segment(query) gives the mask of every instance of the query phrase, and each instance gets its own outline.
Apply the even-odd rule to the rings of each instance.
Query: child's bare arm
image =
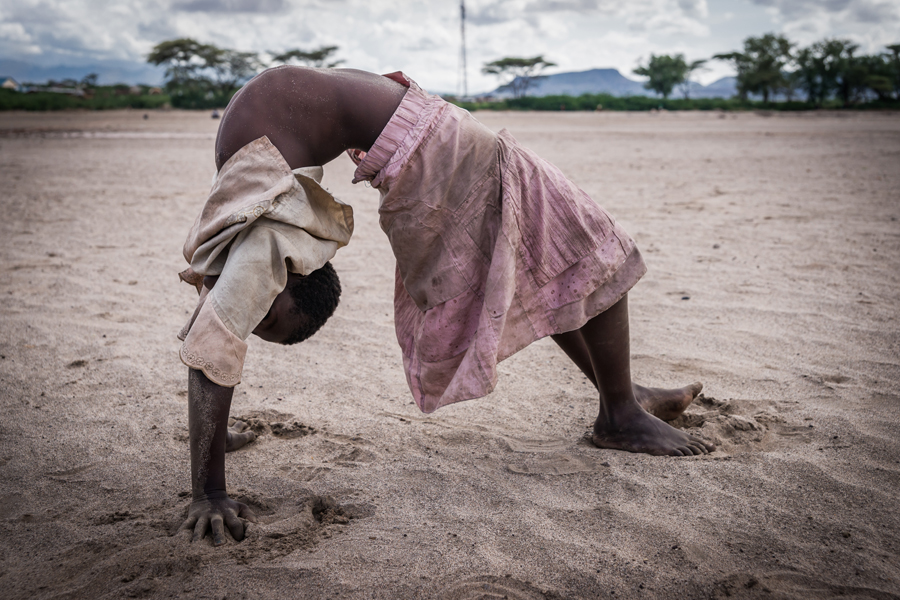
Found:
[[[192,488],[193,499],[187,519],[182,526],[182,530],[193,530],[192,542],[203,538],[207,530],[211,529],[215,546],[225,543],[224,526],[228,528],[235,540],[242,540],[246,529],[242,518],[255,522],[255,517],[247,506],[228,497],[226,489],[224,460],[228,435],[228,417],[234,388],[223,387],[211,382],[201,371],[190,369],[188,392]]]

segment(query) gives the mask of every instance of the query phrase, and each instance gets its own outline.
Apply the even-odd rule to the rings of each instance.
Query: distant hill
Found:
[[[594,94],[604,93],[616,96],[657,96],[654,92],[644,88],[642,82],[630,79],[622,75],[617,69],[608,68],[606,69],[593,69],[585,71],[553,74],[538,80],[529,87],[527,94],[531,96],[566,95],[576,96],[587,93]],[[690,87],[690,96],[695,98],[730,97],[736,94],[735,77],[724,77],[706,86],[693,82]],[[498,88],[489,94],[501,98],[507,98],[512,96],[511,92]],[[677,88],[673,92],[672,97],[682,97],[681,89]]]
[[[729,98],[737,94],[737,81],[735,77],[730,76],[721,78],[713,82],[706,86],[702,86],[698,84],[692,84],[691,93],[693,97],[720,97]]]

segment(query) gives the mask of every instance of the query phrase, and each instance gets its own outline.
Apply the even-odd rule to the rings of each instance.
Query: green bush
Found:
[[[237,90],[232,90],[228,92],[224,93],[217,91],[173,88],[169,92],[172,106],[176,108],[191,109],[205,109],[222,108],[226,106]]]
[[[40,92],[26,94],[0,88],[0,110],[16,110],[39,111],[78,109],[96,110],[129,108],[140,109],[150,109],[159,108],[171,102],[170,96],[164,94],[152,95],[147,94],[137,95],[115,95],[113,87],[97,87],[92,98],[78,97],[60,93]]]
[[[467,110],[519,110],[542,111],[594,111],[601,105],[603,110],[620,111],[648,111],[654,109],[663,109],[672,111],[687,110],[699,110],[703,111],[716,110],[735,111],[758,110],[792,111],[817,109],[814,104],[800,101],[778,102],[746,101],[735,98],[664,99],[642,96],[628,96],[618,97],[606,94],[585,94],[578,96],[561,95],[538,97],[527,97],[503,100],[496,102],[461,102],[451,97],[448,100]],[[876,100],[850,107],[860,109],[889,108],[900,109],[900,101],[885,102]],[[825,102],[824,108],[843,109],[839,100]]]

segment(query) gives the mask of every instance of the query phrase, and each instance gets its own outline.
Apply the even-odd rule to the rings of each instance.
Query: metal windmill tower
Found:
[[[460,26],[461,40],[459,61],[458,82],[458,88],[461,88],[463,98],[468,97],[467,80],[466,52],[465,31],[465,20],[466,16],[464,0],[460,0]]]

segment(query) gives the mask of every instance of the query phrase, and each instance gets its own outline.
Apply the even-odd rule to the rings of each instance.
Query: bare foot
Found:
[[[636,406],[632,409],[627,409],[618,415],[615,423],[601,423],[599,418],[594,424],[593,443],[598,447],[655,455],[688,456],[706,454],[715,450],[715,446],[672,427]]]
[[[256,434],[251,430],[247,424],[242,421],[236,420],[233,424],[229,426],[226,435],[226,452],[232,452],[237,450],[256,439]]]
[[[685,410],[699,394],[703,387],[700,382],[696,382],[691,385],[676,389],[647,388],[633,383],[634,396],[639,405],[652,415],[664,421],[672,421],[682,414]]]

